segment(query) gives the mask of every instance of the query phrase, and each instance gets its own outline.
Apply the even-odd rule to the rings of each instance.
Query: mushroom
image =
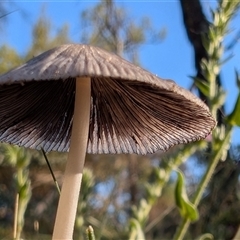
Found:
[[[216,123],[212,117],[207,106],[199,99],[188,91],[178,86],[172,80],[164,80],[129,62],[114,54],[109,53],[99,48],[87,45],[73,44],[67,44],[52,49],[34,58],[23,65],[6,73],[0,77],[0,141],[36,149],[43,149],[47,151],[69,151],[62,189],[59,202],[54,230],[53,239],[71,239],[72,235],[86,152],[95,154],[100,153],[129,153],[144,154],[153,153],[159,150],[166,151],[174,145],[204,139],[212,130]]]

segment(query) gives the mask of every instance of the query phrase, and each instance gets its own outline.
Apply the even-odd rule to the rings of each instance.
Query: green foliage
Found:
[[[68,36],[68,25],[64,25],[58,32],[55,37],[51,37],[51,30],[52,32],[51,24],[51,20],[47,17],[45,13],[45,9],[43,8],[39,18],[33,27],[32,34],[32,46],[29,48],[27,53],[25,57],[24,56],[25,60],[28,60],[33,57],[43,52],[61,44],[69,43],[70,41],[69,37]]]
[[[42,13],[33,27],[32,34],[32,44],[27,51],[25,55],[21,56],[12,48],[10,46],[4,45],[0,47],[0,73],[6,72],[15,67],[24,63],[31,58],[45,51],[58,45],[70,42],[68,30],[68,25],[65,25],[60,28],[55,36],[51,37],[52,33],[51,20],[47,17],[43,7]]]
[[[184,177],[183,173],[179,170],[177,170],[177,175],[178,175],[176,184],[175,193],[176,204],[179,209],[180,212],[182,217],[185,219],[187,218],[191,220],[192,221],[196,221],[199,217],[198,211],[197,210],[195,206],[189,201],[186,191]]]
[[[238,87],[239,91],[238,95],[234,108],[232,112],[228,117],[227,115],[227,119],[228,123],[232,125],[232,126],[236,126],[240,127],[240,78],[237,72],[236,73],[236,83]]]
[[[193,79],[196,86],[201,92],[203,94],[205,95],[203,96],[207,96],[205,97],[209,96],[210,91],[209,86],[209,84],[201,79],[196,77],[192,77],[192,79]]]
[[[10,47],[6,45],[2,45],[0,49],[0,72],[1,74],[6,72],[11,69],[23,63],[23,59],[21,59],[21,58],[15,50]]]
[[[81,189],[78,206],[77,211],[77,213],[75,223],[74,239],[83,239],[83,228],[86,227],[87,223],[86,222],[87,216],[89,209],[89,203],[92,196],[93,188],[95,184],[94,178],[93,174],[91,170],[87,168],[85,168],[83,174]],[[92,227],[88,227],[87,229],[89,237],[93,236],[93,231]]]
[[[235,102],[235,106],[232,112],[228,117],[228,121],[231,125],[240,127],[240,92],[239,92],[236,103]]]
[[[133,218],[133,219],[130,220],[129,225],[129,239],[132,240],[136,240],[140,239],[145,240],[146,238],[145,239],[145,234],[144,234],[142,226],[141,226],[139,221]],[[139,204],[144,204],[144,200]]]
[[[15,146],[11,146],[6,144],[2,145],[2,146],[5,158],[4,161],[8,164],[16,168],[15,173],[14,180],[16,187],[16,196],[15,211],[16,215],[14,217],[15,225],[14,234],[14,238],[19,239],[20,239],[22,232],[25,220],[24,217],[27,206],[31,197],[31,182],[29,179],[29,173],[28,168],[30,160],[30,156],[27,151],[26,149]]]

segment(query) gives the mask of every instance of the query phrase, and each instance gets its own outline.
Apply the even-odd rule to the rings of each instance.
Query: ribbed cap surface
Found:
[[[50,50],[34,58],[25,64],[5,74],[0,77],[0,141],[38,149],[42,148],[46,151],[68,151],[74,107],[76,77],[87,76],[91,77],[91,103],[90,124],[88,148],[88,153],[136,153],[141,154],[152,153],[158,150],[166,151],[170,147],[177,144],[189,142],[205,138],[215,126],[215,122],[205,104],[190,92],[176,85],[173,81],[161,79],[150,73],[113,54],[92,46],[76,44],[67,44]]]

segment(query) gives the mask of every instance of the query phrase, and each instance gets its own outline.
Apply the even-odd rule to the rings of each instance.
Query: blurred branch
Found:
[[[9,12],[8,12],[1,15],[0,18],[3,18],[19,10],[14,10]]]

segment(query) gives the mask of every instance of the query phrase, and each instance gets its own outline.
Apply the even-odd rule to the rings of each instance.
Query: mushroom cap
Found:
[[[114,54],[105,51],[99,48],[87,45],[75,44],[67,44],[52,49],[32,59],[25,64],[8,72],[0,77],[0,141],[37,149],[42,148],[46,151],[67,151],[69,147],[74,110],[75,90],[76,77],[91,77],[91,105],[87,153],[132,153],[143,154],[152,153],[160,150],[165,151],[174,145],[204,139],[215,126],[216,122],[212,117],[207,106],[199,99],[190,92],[180,87],[170,80],[164,80]]]

